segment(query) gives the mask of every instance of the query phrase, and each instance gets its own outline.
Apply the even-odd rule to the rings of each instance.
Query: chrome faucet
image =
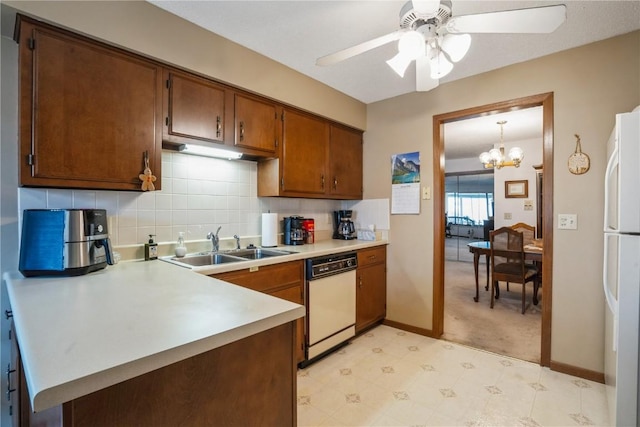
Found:
[[[207,235],[207,239],[210,239],[212,242],[212,247],[213,245],[212,251],[214,252],[218,252],[219,250],[219,239],[218,234],[220,230],[223,227],[219,226],[215,234],[213,232],[209,232]]]
[[[236,249],[241,249],[240,244],[240,239],[238,235],[237,234],[233,236],[236,241]]]

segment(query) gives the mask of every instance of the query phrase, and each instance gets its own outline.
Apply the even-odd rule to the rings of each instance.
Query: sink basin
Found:
[[[269,257],[282,256],[297,253],[291,251],[275,249],[253,248],[249,249],[239,249],[215,253],[210,252],[193,254],[182,257],[170,257],[160,258],[164,261],[187,267],[197,267],[247,261],[260,259]]]
[[[235,257],[240,257],[247,260],[252,260],[265,258],[269,257],[289,255],[296,252],[291,252],[291,251],[272,249],[255,248],[251,249],[239,249],[231,251],[224,253],[231,255]]]
[[[198,266],[215,265],[234,262],[239,262],[246,261],[246,258],[232,256],[227,254],[213,253],[202,254],[188,255],[182,258],[176,257],[172,257],[166,260],[178,264],[186,264],[190,266]]]

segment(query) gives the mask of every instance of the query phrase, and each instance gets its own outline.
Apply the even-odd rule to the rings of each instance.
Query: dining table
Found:
[[[476,293],[474,299],[477,303],[479,299],[479,260],[481,255],[485,255],[486,265],[486,281],[485,290],[489,291],[490,261],[491,246],[489,241],[475,241],[467,244],[469,251],[473,254],[474,260],[473,259],[475,278],[475,287]],[[532,244],[528,244],[523,246],[525,259],[541,265],[542,262],[543,248]],[[537,304],[537,296],[534,294],[534,304]]]

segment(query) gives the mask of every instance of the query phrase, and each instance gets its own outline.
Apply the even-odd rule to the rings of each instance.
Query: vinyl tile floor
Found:
[[[553,371],[535,364],[403,331],[383,325],[375,328],[353,340],[350,344],[298,372],[297,381],[297,395],[298,426],[522,426],[526,427],[551,426],[607,425],[608,412],[604,385]]]

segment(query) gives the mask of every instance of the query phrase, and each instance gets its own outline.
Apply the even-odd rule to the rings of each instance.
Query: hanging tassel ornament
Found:
[[[153,182],[155,182],[157,178],[153,175],[151,170],[149,166],[148,152],[145,151],[144,155],[144,159],[145,167],[143,173],[139,175],[139,179],[142,181],[141,188],[144,191],[154,191],[155,189]]]

